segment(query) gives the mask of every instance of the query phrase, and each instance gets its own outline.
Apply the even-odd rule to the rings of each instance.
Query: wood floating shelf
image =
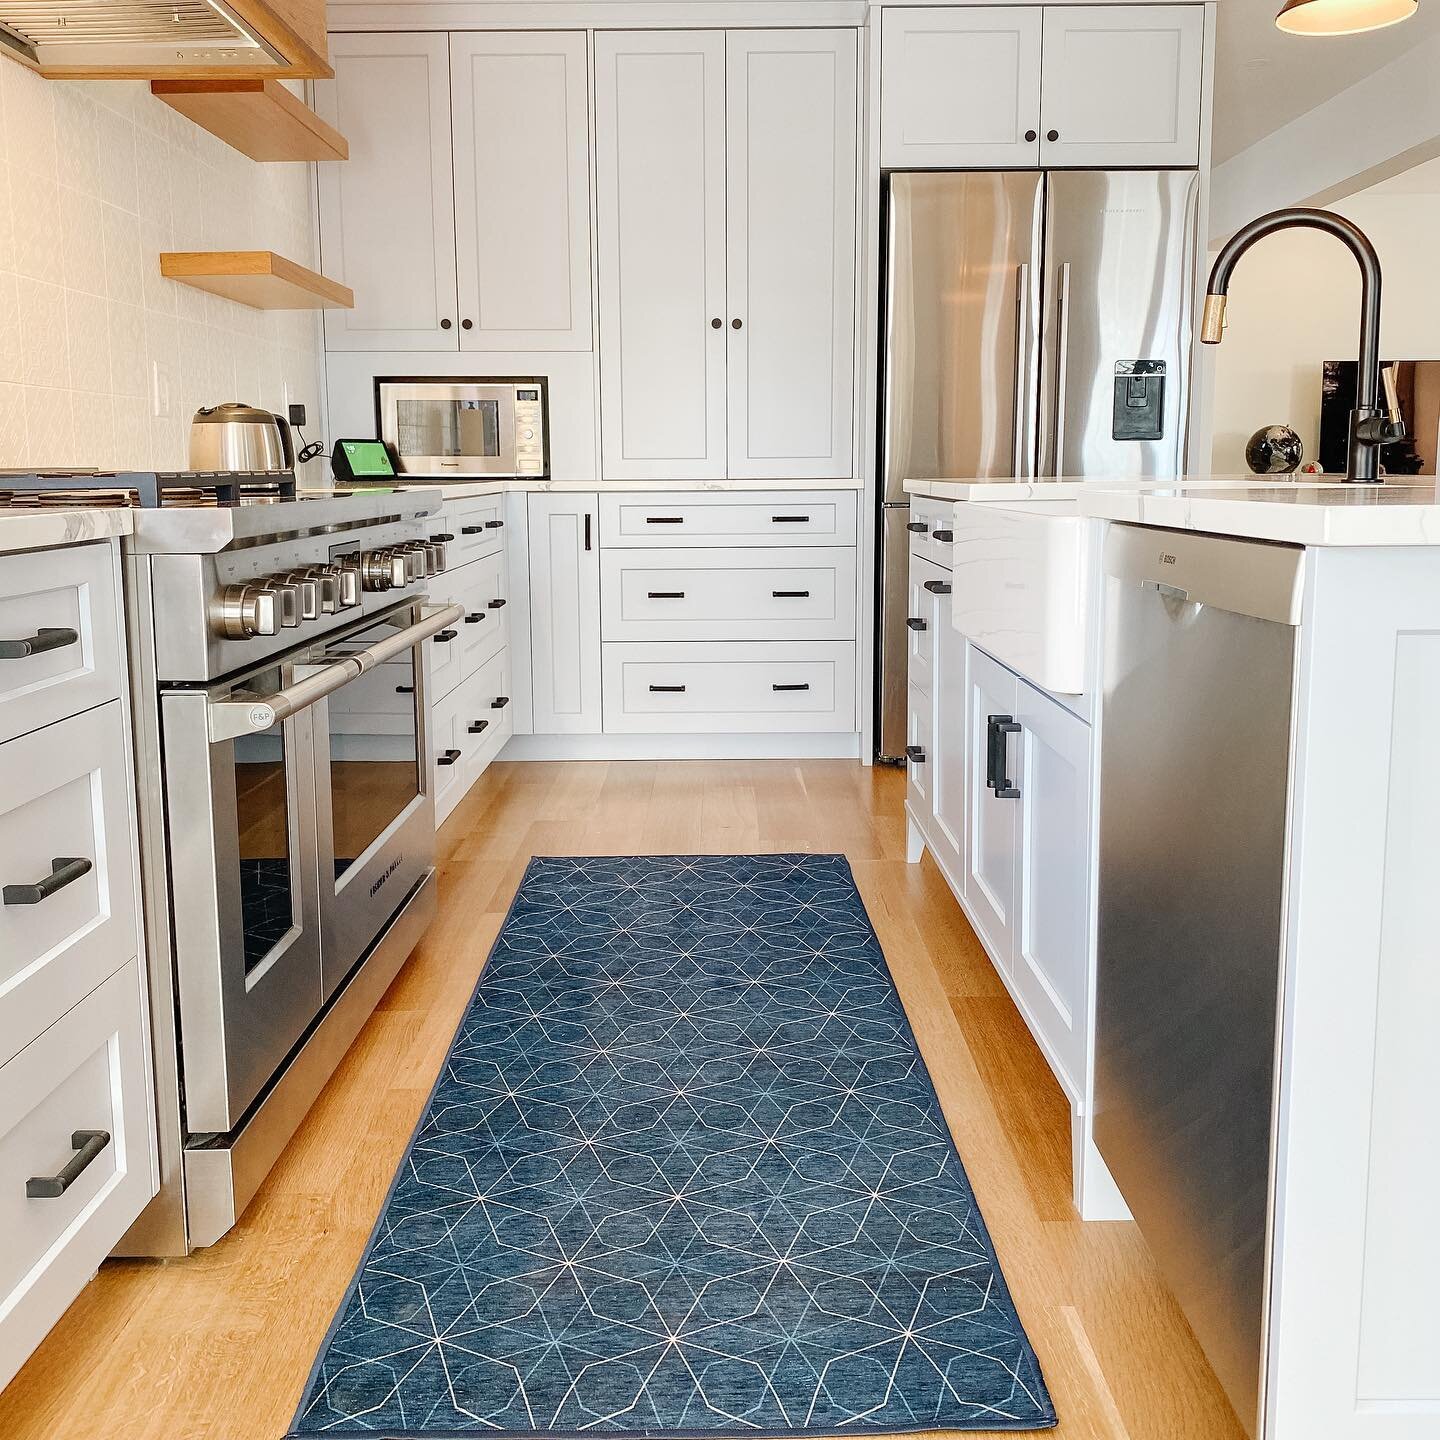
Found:
[[[353,290],[272,252],[262,251],[164,252],[159,256],[161,275],[257,309],[354,308]]]
[[[267,162],[343,161],[349,157],[345,138],[277,80],[158,79],[151,82],[151,94],[254,161]]]

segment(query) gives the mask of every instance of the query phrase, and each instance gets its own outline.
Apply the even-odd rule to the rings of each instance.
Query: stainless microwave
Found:
[[[544,378],[429,379],[421,377],[380,377],[375,381],[379,431],[401,472],[428,476],[539,477],[548,475],[547,388]]]

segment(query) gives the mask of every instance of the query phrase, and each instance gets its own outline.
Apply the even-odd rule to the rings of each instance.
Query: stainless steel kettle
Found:
[[[295,456],[290,426],[286,418],[236,401],[212,407],[201,407],[192,418],[189,447],[189,468],[198,471],[286,471],[294,468]]]

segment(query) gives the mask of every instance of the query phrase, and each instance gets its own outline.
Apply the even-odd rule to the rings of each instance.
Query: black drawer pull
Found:
[[[1022,728],[1008,713],[988,716],[987,739],[987,773],[986,782],[996,797],[1009,799],[1020,798],[1021,792],[1008,778],[1008,735],[1020,732]]]
[[[454,534],[450,533],[441,533],[428,537],[432,543],[446,543],[453,542],[456,538]]]
[[[436,633],[432,638],[438,643],[448,643],[452,641],[456,638],[458,632],[452,629],[446,629]]]
[[[907,744],[905,748],[905,753],[908,760],[913,763],[925,763],[926,759],[926,755],[922,746],[917,744]]]
[[[465,624],[472,624],[482,622],[486,617],[486,612],[470,612],[464,618]]]
[[[494,519],[484,522],[484,528],[489,529],[503,528],[504,521],[500,519]]]
[[[655,693],[684,693],[686,690],[686,686],[682,684],[678,685],[660,685],[652,684],[648,687],[650,692]]]
[[[811,592],[807,590],[774,590],[772,593],[772,598],[809,598]]]
[[[771,515],[772,523],[809,523],[812,517],[806,513],[802,515]]]
[[[76,1130],[71,1135],[72,1149],[76,1152],[58,1174],[51,1176],[31,1177],[26,1180],[26,1196],[33,1199],[59,1198],[109,1145],[112,1136],[104,1130]]]
[[[395,693],[400,694],[415,694],[415,686],[409,685],[400,684],[395,686]]]
[[[929,580],[924,582],[924,589],[931,593],[938,595],[947,595],[952,593],[952,586],[950,582],[938,580]]]
[[[645,516],[645,523],[650,524],[684,524],[684,516]]]
[[[66,647],[77,642],[79,638],[77,630],[64,627],[40,627],[32,636],[18,639],[0,639],[0,659],[21,659],[48,651]]]
[[[953,531],[948,529],[938,529],[933,532],[932,538],[937,541],[941,542],[948,543],[953,541]]]
[[[472,535],[482,533],[485,527],[482,525],[470,525],[461,527],[461,535]]]
[[[488,726],[490,722],[486,719],[479,719],[471,722],[467,728],[469,734],[478,734],[483,732]]]
[[[451,748],[446,750],[439,755],[436,762],[440,766],[450,766],[456,763],[461,757],[462,752],[458,749]]]
[[[780,683],[772,684],[772,691],[778,692],[795,691],[807,691],[811,688],[808,682],[800,682],[798,683]]]
[[[505,598],[496,598],[488,601],[488,608],[494,610],[506,607],[507,601]]]
[[[2,892],[4,905],[33,905],[38,904],[79,879],[91,871],[93,862],[85,858],[62,858],[52,859],[52,872],[38,883],[5,885]]]
[[[906,527],[909,532],[923,534],[928,533],[928,526],[926,522],[920,521],[909,521]]]
[[[656,599],[681,599],[685,598],[686,592],[682,591],[647,591],[647,598]]]
[[[928,624],[926,620],[920,617],[907,617],[906,623],[907,627],[914,631],[922,632],[928,630]]]
[[[502,709],[510,703],[510,697],[506,696],[500,696],[491,701],[491,709]]]

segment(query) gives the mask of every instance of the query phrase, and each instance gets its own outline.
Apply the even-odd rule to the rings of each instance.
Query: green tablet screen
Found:
[[[393,477],[395,473],[384,444],[378,440],[342,440],[340,443],[348,462],[351,474],[356,477]]]

